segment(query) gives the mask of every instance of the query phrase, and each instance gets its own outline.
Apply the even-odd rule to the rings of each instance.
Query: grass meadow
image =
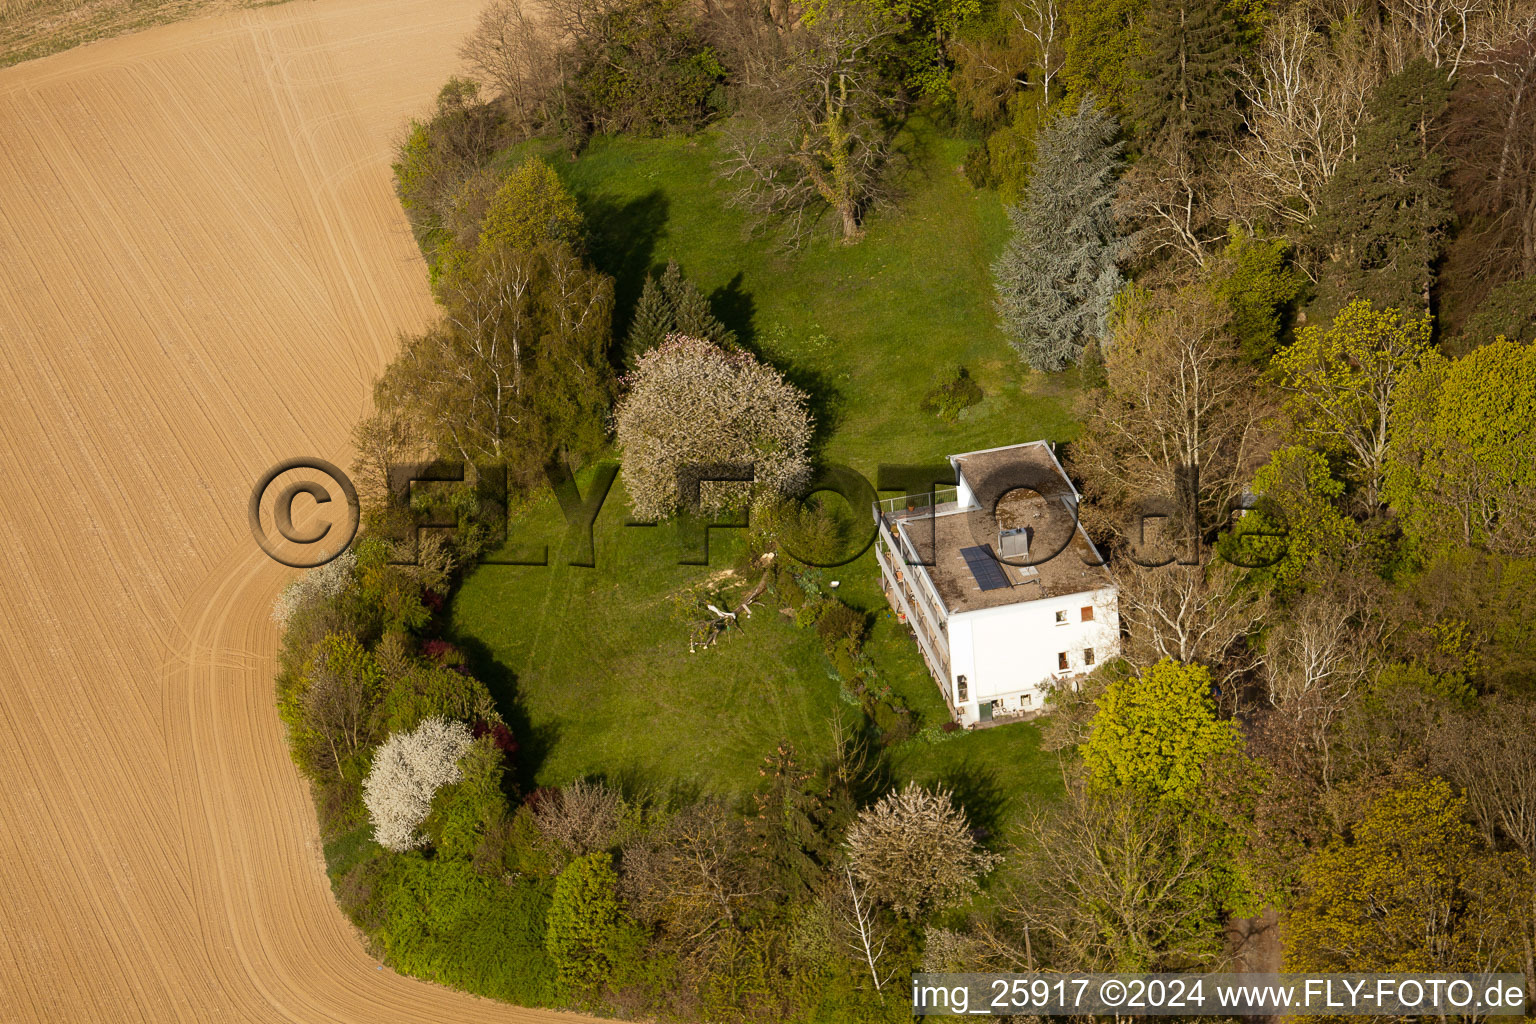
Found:
[[[996,196],[974,190],[958,170],[965,144],[920,124],[901,139],[907,165],[898,201],[868,217],[864,239],[851,247],[822,235],[791,251],[728,204],[713,137],[596,140],[574,161],[536,142],[501,155],[507,165],[537,151],[553,164],[584,207],[594,263],[616,279],[620,334],[647,276],[675,258],[745,345],[812,395],[819,457],[851,465],[873,481],[878,463],[920,462],[955,452],[1044,437],[1062,441],[1074,435],[1072,375],[1033,375],[1017,360],[993,322],[989,265],[1006,238],[1006,216]],[[854,716],[815,637],[766,604],[709,650],[688,654],[686,625],[673,610],[676,594],[735,560],[731,530],[712,533],[710,567],[681,565],[672,527],[626,527],[622,484],[616,484],[595,526],[596,568],[569,567],[553,498],[537,495],[523,515],[523,534],[549,541],[549,566],[483,566],[462,584],[452,610],[454,631],[518,727],[524,750],[524,785],[560,784],[589,774],[644,788],[737,795],[752,789],[762,757],[786,739],[809,761],[828,747],[833,715]],[[980,825],[1000,823],[1026,801],[1053,795],[1060,782],[1053,755],[1041,754],[1034,726],[1017,724],[932,742],[913,737],[886,751],[893,776],[954,787]],[[884,608],[871,553],[829,574],[843,583],[838,596],[873,617],[869,649],[881,676],[927,725],[944,721],[945,707],[908,634]],[[982,388],[983,400],[950,425],[918,408],[925,393],[956,365],[964,365]]]

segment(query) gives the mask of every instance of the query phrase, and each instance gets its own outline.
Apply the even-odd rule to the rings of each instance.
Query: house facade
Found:
[[[956,721],[967,727],[1041,711],[1048,688],[1073,681],[1119,653],[1118,595],[1099,553],[1077,521],[1078,495],[1047,442],[1038,441],[950,456],[955,484],[926,493],[879,501],[873,510],[878,526],[876,550],[884,591],[892,608],[910,630]]]

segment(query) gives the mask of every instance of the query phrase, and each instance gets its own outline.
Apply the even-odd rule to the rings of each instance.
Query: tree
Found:
[[[778,493],[791,493],[808,478],[808,450],[813,425],[804,395],[774,370],[743,352],[727,352],[705,340],[675,335],[640,358],[635,372],[624,380],[629,390],[616,406],[614,420],[618,444],[624,453],[621,474],[635,514],[649,519],[667,519],[681,504],[680,474],[696,477],[708,467],[725,463],[752,464],[755,483]],[[704,482],[698,495],[703,509],[716,512],[740,501],[745,489]]]
[[[301,744],[299,749],[307,749],[314,774],[341,778],[348,774],[349,766],[363,749],[377,739],[376,711],[383,695],[385,681],[375,659],[354,637],[334,634],[320,645],[307,678],[302,698],[303,732],[315,742]]]
[[[1451,148],[1456,160],[1456,196],[1478,244],[1480,273],[1496,280],[1536,276],[1536,13],[1529,13],[1509,39],[1499,45],[1486,48],[1472,61],[1467,78],[1458,89],[1450,123]]]
[[[586,266],[566,245],[546,241],[527,251],[487,243],[445,265],[440,285],[446,318],[420,335],[402,340],[402,351],[374,387],[379,410],[404,414],[440,455],[469,462],[506,462],[521,479],[535,478],[559,445],[578,455],[592,455],[603,443],[612,377],[608,359],[613,303],[611,280]]]
[[[689,952],[702,948],[722,929],[735,924],[751,898],[762,894],[757,882],[759,870],[740,817],[718,801],[706,800],[679,809],[651,834],[626,845],[622,855],[624,871],[619,885],[626,905],[646,925],[659,925]]]
[[[1247,510],[1218,545],[1231,562],[1255,566],[1249,577],[1285,597],[1324,576],[1330,567],[1344,564],[1349,553],[1363,542],[1360,527],[1341,507],[1346,485],[1336,477],[1326,455],[1303,445],[1291,444],[1274,450],[1268,462],[1255,473],[1251,490],[1259,498],[1258,507]]]
[[[411,731],[393,733],[375,750],[372,766],[364,783],[364,799],[373,827],[375,841],[387,849],[398,852],[422,845],[424,840],[416,831],[431,812],[433,795],[442,787],[457,782],[461,776],[458,761],[474,740],[464,723],[429,717]]]
[[[834,801],[823,779],[801,767],[789,745],[780,743],[758,768],[763,780],[752,797],[752,811],[746,823],[760,875],[772,880],[774,890],[793,900],[807,897],[820,887],[835,857],[838,838],[852,811],[848,801]]]
[[[1505,910],[1514,899],[1509,877],[1530,868],[1503,863],[1479,842],[1475,830],[1462,819],[1467,803],[1442,779],[1411,778],[1373,799],[1359,822],[1317,854],[1302,868],[1299,894],[1284,918],[1285,966],[1289,971],[1355,971],[1422,972],[1491,971],[1515,963]]]
[[[1381,84],[1373,94],[1369,106],[1370,119],[1360,132],[1353,160],[1341,167],[1320,192],[1317,214],[1313,221],[1311,245],[1327,260],[1321,275],[1321,303],[1328,307],[1363,297],[1383,306],[1430,311],[1434,272],[1452,216],[1450,193],[1442,182],[1447,169],[1441,146],[1442,118],[1450,99],[1446,74],[1420,58]]]
[[[563,243],[575,250],[580,245],[584,222],[576,202],[547,162],[531,157],[520,164],[502,180],[492,197],[481,226],[480,244],[483,249],[533,251],[546,242]]]
[[[1290,245],[1283,239],[1265,239],[1240,231],[1234,224],[1229,230],[1229,242],[1211,269],[1210,277],[1215,295],[1231,312],[1230,330],[1244,358],[1255,365],[1266,365],[1277,347],[1292,305],[1301,293],[1305,284],[1305,276],[1289,263]]]
[[[523,0],[492,0],[480,13],[475,30],[463,41],[459,55],[487,81],[496,87],[509,110],[514,127],[528,134],[558,118],[557,99],[561,82],[561,62],[557,46],[542,18]]]
[[[448,223],[452,201],[463,182],[492,156],[500,141],[501,117],[495,106],[480,99],[476,82],[454,77],[444,85],[437,98],[434,114],[425,122],[413,120],[393,166],[397,193],[420,241]]]
[[[1084,762],[1098,785],[1129,787],[1176,799],[1190,798],[1203,781],[1208,764],[1235,751],[1241,744],[1234,723],[1217,719],[1211,694],[1212,680],[1206,667],[1164,659],[1131,677],[1111,683],[1100,698],[1091,734],[1083,749]]]
[[[706,340],[724,349],[733,348],[736,335],[715,317],[708,300],[689,279],[684,277],[676,260],[670,260],[660,277],[647,277],[624,344],[626,362],[632,367],[641,355],[662,344],[668,335],[679,334]]]
[[[623,949],[627,923],[618,898],[618,879],[608,852],[596,852],[572,860],[556,879],[548,920],[546,947],[556,966],[561,987],[568,992],[580,994],[610,978]]]
[[[848,832],[847,841],[851,871],[861,884],[864,893],[887,904],[907,918],[914,919],[927,911],[955,905],[978,890],[977,877],[993,868],[1000,858],[975,846],[965,814],[953,805],[949,791],[930,792],[910,782],[904,789],[887,795],[872,807],[862,810]]]
[[[543,792],[534,807],[534,821],[545,840],[563,849],[568,856],[580,857],[610,849],[618,844],[627,806],[621,794],[602,783],[578,780],[557,790]]]
[[[1133,228],[1130,245],[1145,257],[1169,249],[1203,265],[1209,247],[1220,239],[1222,230],[1211,215],[1216,166],[1237,124],[1238,100],[1233,73],[1238,63],[1237,41],[1238,31],[1233,6],[1223,0],[1175,0],[1170,4],[1150,4],[1140,26],[1141,44],[1132,63],[1131,121],[1142,152],[1126,175],[1117,210]]]
[[[1127,632],[1125,655],[1137,664],[1150,664],[1164,658],[1182,662],[1198,662],[1216,670],[1219,684],[1225,685],[1250,669],[1253,659],[1245,641],[1262,627],[1274,604],[1264,590],[1248,585],[1240,571],[1214,560],[1206,564],[1174,564],[1143,566],[1121,560],[1112,571],[1119,593],[1119,612]]]
[[[1407,537],[1427,553],[1455,546],[1478,546],[1507,554],[1536,555],[1536,384],[1536,343],[1525,345],[1500,340],[1452,362],[1433,352],[1406,378],[1391,419],[1389,442],[1384,446],[1385,481],[1382,495],[1398,514]]]
[[[1036,160],[1022,205],[1008,209],[1012,231],[1009,243],[992,268],[997,294],[996,307],[1004,329],[1020,356],[1035,369],[1050,372],[1076,362],[1088,341],[1102,336],[1110,306],[1122,282],[1118,266],[1122,248],[1111,214],[1121,151],[1114,120],[1084,99],[1073,114],[1057,116],[1038,136]]]
[[[1134,76],[1133,64],[1142,40],[1137,28],[1150,5],[1144,0],[1068,0],[1063,6],[1067,30],[1062,77],[1069,93],[1078,97],[1097,96],[1109,111],[1122,116],[1129,113],[1128,102]]]
[[[1457,342],[1459,351],[1464,354],[1479,346],[1486,345],[1502,337],[1515,341],[1536,341],[1536,275],[1499,286],[1479,305],[1476,311],[1467,321]]]
[[[746,52],[747,66],[740,71],[742,111],[725,135],[721,174],[734,185],[732,202],[765,217],[781,218],[792,241],[799,241],[827,208],[837,217],[843,242],[856,241],[865,211],[885,194],[882,184],[899,107],[897,92],[885,78],[881,49],[892,33],[892,25],[874,9],[859,4],[830,9],[813,27],[781,37],[778,45]]]
[[[1431,323],[1427,316],[1407,319],[1396,309],[1375,310],[1369,301],[1357,300],[1340,311],[1327,328],[1309,324],[1293,344],[1277,353],[1271,366],[1287,396],[1286,406],[1298,435],[1324,452],[1339,454],[1366,510],[1377,508],[1387,459],[1389,419],[1398,387],[1421,364],[1429,350]]]
[[[1252,229],[1261,217],[1277,227],[1303,227],[1316,216],[1322,188],[1355,153],[1359,131],[1367,117],[1367,103],[1384,74],[1380,60],[1358,23],[1344,21],[1325,34],[1311,9],[1302,4],[1277,13],[1269,22],[1255,59],[1241,63],[1236,72],[1243,100],[1241,108],[1246,140],[1234,149],[1237,160],[1231,216]]]
[[[1194,969],[1211,965],[1221,957],[1223,906],[1211,882],[1211,844],[1183,812],[1168,802],[1137,791],[1109,793],[1069,777],[1062,807],[1057,813],[1036,815],[1025,827],[1010,859],[1018,865],[1002,900],[1004,913],[1032,939],[1031,970],[1038,965],[1062,970],[1155,971]]]
[[[1176,553],[1187,563],[1195,540],[1222,528],[1263,452],[1261,425],[1265,410],[1255,371],[1240,358],[1230,332],[1230,316],[1205,287],[1193,286],[1168,294],[1128,291],[1114,320],[1105,363],[1105,388],[1086,402],[1086,430],[1072,448],[1072,463],[1085,482],[1085,517],[1146,556],[1157,553],[1142,537],[1141,511],[1149,498],[1172,503],[1162,531],[1181,546]]]

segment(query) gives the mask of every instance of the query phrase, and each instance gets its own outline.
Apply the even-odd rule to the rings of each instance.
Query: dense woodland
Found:
[[[314,785],[338,901],[393,968],[513,1002],[685,1021],[905,1020],[912,970],[1216,970],[1234,963],[1233,921],[1277,914],[1288,970],[1536,971],[1536,115],[1536,6],[1499,0],[983,0],[682,3],[678,0],[494,0],[462,51],[474,77],[452,80],[400,145],[396,185],[431,269],[441,322],[404,340],[356,437],[368,525],[350,553],[294,583],[274,611],[285,632],[277,695],[296,763]],[[892,782],[862,615],[801,562],[839,549],[850,524],[831,506],[793,501],[818,464],[815,385],[746,344],[677,265],[653,268],[635,302],[617,300],[579,203],[556,171],[601,135],[709,137],[722,189],[785,254],[852,245],[914,187],[902,131],[918,116],[971,143],[960,174],[1004,200],[1012,233],[993,265],[997,322],[1031,375],[1072,375],[1083,428],[1062,450],[1121,591],[1124,656],[1055,698],[1041,729],[1059,758],[1063,796],[1026,817],[982,829],[952,792]],[[704,585],[680,597],[679,655],[730,640],[731,613],[760,595],[816,634],[849,699],[832,756],[808,758],[785,743],[763,761],[757,792],[742,801],[596,777],[524,792],[515,782],[520,737],[444,631],[441,610],[474,557],[506,537],[471,487],[432,492],[405,513],[385,507],[385,466],[436,457],[507,466],[514,497],[554,480],[576,504],[611,483],[616,452],[624,502],[646,519],[751,505],[754,525],[735,566],[753,591],[726,597]],[[678,498],[678,467],[694,461],[759,463],[758,479]],[[937,384],[922,415],[959,416],[977,387],[963,370]],[[426,534],[412,566],[391,558],[410,519],[459,522],[454,535]],[[550,156],[506,160],[532,139]],[[1139,529],[1150,500],[1159,528]]]

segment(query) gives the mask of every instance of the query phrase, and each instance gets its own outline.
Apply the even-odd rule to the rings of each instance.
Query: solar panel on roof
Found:
[[[1002,568],[987,546],[975,546],[961,549],[960,553],[979,587],[983,591],[1007,588],[1010,584]]]

